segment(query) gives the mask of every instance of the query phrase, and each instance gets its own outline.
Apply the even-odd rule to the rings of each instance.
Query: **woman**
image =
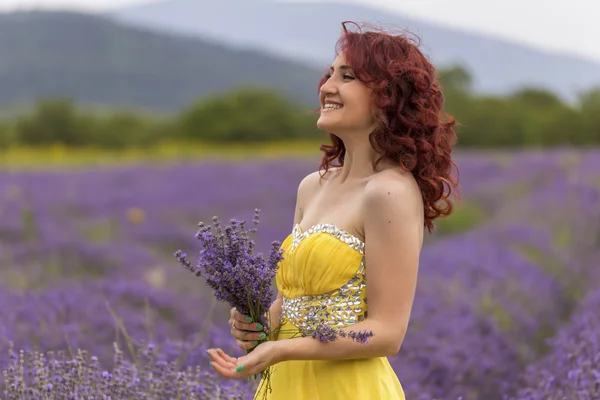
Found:
[[[279,322],[280,333],[277,338],[257,345],[265,337],[261,326],[235,310],[231,311],[231,332],[241,349],[256,348],[246,356],[235,358],[216,348],[208,351],[214,369],[227,378],[241,378],[253,375],[271,366],[271,391],[262,386],[256,394],[273,400],[404,399],[403,388],[386,358],[398,354],[406,333],[414,297],[424,227],[431,233],[434,220],[452,213],[451,193],[458,183],[451,175],[451,150],[455,142],[454,120],[442,121],[443,97],[432,65],[407,36],[374,31],[352,33],[343,22],[343,32],[337,44],[337,57],[319,84],[321,109],[317,127],[330,133],[332,145],[320,147],[324,154],[320,170],[305,177],[299,185],[292,232],[282,243],[283,257],[276,279],[279,294],[270,311],[271,321]],[[324,343],[311,337],[297,337],[321,321],[348,331],[371,331],[373,335],[366,344],[346,338]]]

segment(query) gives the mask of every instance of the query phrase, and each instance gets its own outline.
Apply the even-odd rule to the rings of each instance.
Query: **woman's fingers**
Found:
[[[233,363],[233,365],[236,365],[237,363],[237,359],[236,357],[232,357],[225,353],[221,348],[217,348],[216,351],[222,358],[228,362]]]
[[[237,328],[242,330],[259,331],[264,330],[261,324],[254,321],[250,316],[243,314],[236,310],[234,310],[231,315],[231,319],[235,321]]]
[[[243,331],[260,332],[264,330],[264,327],[259,323],[251,323],[243,322],[239,320],[234,320],[235,324],[232,328],[237,329]]]
[[[207,351],[207,353],[211,359],[214,368],[218,365],[223,369],[234,369],[236,366],[236,359],[234,359],[225,354],[217,352],[216,348],[211,350]]]
[[[236,339],[236,344],[237,342],[238,347],[244,350],[248,350],[258,345],[258,340],[250,341]]]
[[[246,350],[253,348],[262,340],[266,339],[266,334],[263,332],[264,328],[260,323],[252,322],[252,318],[237,311],[234,306],[230,311],[229,325],[231,326],[231,333],[234,338],[236,338],[236,343],[241,349]]]
[[[231,332],[232,336],[238,341],[238,345],[240,345],[239,341],[240,342],[246,342],[243,348],[246,349],[251,348],[255,346],[262,340],[266,339],[266,334],[262,332],[258,332],[242,331],[238,329],[232,329]]]
[[[263,332],[251,331],[239,329],[236,324],[236,327],[231,329],[231,333],[235,338],[246,341],[255,341],[262,340],[266,339],[266,334]]]
[[[231,317],[228,322],[232,329],[232,333],[237,330],[238,331],[259,332],[263,332],[264,328],[262,324],[255,322],[247,322],[253,319],[232,309]],[[249,339],[252,340],[261,339],[265,337],[254,337],[254,339]],[[257,335],[260,336],[260,333]]]

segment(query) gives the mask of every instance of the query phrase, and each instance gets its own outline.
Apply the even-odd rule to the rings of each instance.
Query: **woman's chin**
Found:
[[[327,116],[323,117],[323,116],[318,119],[316,124],[319,129],[326,131],[331,132],[335,130],[337,124],[332,121]]]

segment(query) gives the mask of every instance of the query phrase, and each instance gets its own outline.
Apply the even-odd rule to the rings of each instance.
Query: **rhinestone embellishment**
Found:
[[[358,271],[347,283],[337,289],[327,293],[316,295],[310,295],[293,298],[283,297],[282,312],[282,317],[288,320],[302,331],[311,332],[316,326],[325,324],[339,328],[358,323],[366,318],[366,302],[362,301],[361,297],[366,286],[365,278],[364,257]]]
[[[292,250],[295,250],[301,241],[312,234],[323,233],[327,233],[336,238],[349,245],[350,247],[364,255],[364,249],[365,245],[363,241],[351,234],[332,224],[318,224],[311,227],[304,232],[302,232],[299,224],[296,224],[293,229],[293,237]]]

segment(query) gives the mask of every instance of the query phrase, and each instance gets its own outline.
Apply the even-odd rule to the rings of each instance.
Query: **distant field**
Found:
[[[229,145],[206,143],[165,143],[149,148],[110,149],[94,148],[68,148],[63,146],[43,147],[14,147],[6,149],[0,149],[0,169],[20,170],[58,168],[76,166],[118,166],[150,162],[167,163],[183,161],[206,160],[217,160],[240,161],[252,159],[272,159],[284,157],[303,158],[320,158],[322,153],[319,149],[320,144],[329,144],[328,137],[320,141],[294,141],[247,144],[240,143]],[[454,151],[457,157],[464,155],[481,155],[497,162],[508,162],[516,155],[524,153],[531,155],[548,153],[544,150],[480,149],[473,149],[463,150],[459,148]],[[577,157],[579,150],[566,151],[562,150],[548,152],[559,152],[568,157]]]
[[[0,151],[0,169],[32,169],[52,167],[86,166],[99,165],[119,165],[143,162],[156,162],[167,163],[177,161],[205,159],[218,159],[239,160],[259,158],[290,157],[320,156],[319,146],[326,141],[319,142],[309,141],[256,144],[244,144],[224,145],[189,143],[168,143],[149,148],[136,148],[120,150],[114,150],[94,148],[68,148],[61,146],[56,146],[47,148],[15,147]]]
[[[124,345],[106,303],[124,321],[127,331],[137,342],[152,341],[161,357],[170,360],[191,350],[185,364],[208,368],[204,352],[206,346],[233,347],[226,322],[227,307],[212,305],[210,291],[177,263],[172,253],[181,248],[193,257],[198,249],[194,235],[198,222],[217,214],[223,222],[232,217],[251,219],[255,206],[262,209],[257,245],[264,250],[272,240],[283,240],[290,232],[297,186],[302,177],[318,168],[318,143],[291,143],[260,147],[240,146],[233,148],[173,145],[147,150],[131,150],[119,154],[90,149],[84,151],[15,149],[2,155],[0,182],[0,371],[8,364],[8,340],[15,341],[17,349],[49,350],[82,348],[99,357],[103,365],[111,366],[114,340]],[[594,314],[595,300],[581,301],[591,289],[600,287],[598,267],[600,235],[600,151],[560,151],[457,152],[456,160],[461,170],[461,202],[452,216],[439,222],[439,233],[426,239],[421,258],[419,283],[409,331],[399,355],[389,358],[405,387],[408,398],[455,400],[501,399],[500,395],[545,386],[547,371],[566,376],[570,368],[563,363],[566,340],[549,349],[544,339],[559,331],[572,332],[580,326],[570,316]],[[593,343],[600,328],[597,324],[582,333],[581,343]],[[518,380],[529,364],[535,366],[525,387]],[[561,382],[565,390],[578,383]],[[550,354],[551,363],[543,363],[543,355]],[[584,355],[578,358],[583,364],[591,358]]]

